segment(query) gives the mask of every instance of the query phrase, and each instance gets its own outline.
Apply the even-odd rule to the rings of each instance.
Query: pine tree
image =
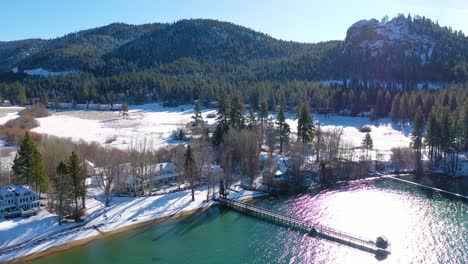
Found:
[[[366,156],[368,156],[368,152],[373,149],[373,141],[369,133],[366,133],[361,144],[361,147],[364,149],[366,149]]]
[[[192,201],[196,200],[195,199],[194,193],[195,185],[195,173],[196,171],[194,158],[191,147],[192,146],[188,145],[185,155],[184,166],[184,172],[185,176],[189,181],[191,189],[192,197]]]
[[[230,109],[229,104],[227,100],[226,94],[223,93],[219,98],[218,101],[218,106],[217,119],[216,117],[217,122],[217,126],[215,131],[213,134],[213,144],[217,146],[223,142],[224,138],[227,133],[229,129],[228,119],[229,107]]]
[[[450,126],[451,128],[449,112],[447,107],[444,107],[440,110],[439,115],[440,133],[440,146],[442,151],[444,155],[444,159],[446,159],[446,154],[450,152],[450,149],[452,141],[452,136]]]
[[[203,118],[201,112],[201,107],[199,102],[198,100],[195,104],[194,109],[194,115],[191,117],[196,126],[198,126],[203,123]]]
[[[285,114],[282,107],[280,107],[279,112],[276,123],[278,126],[277,131],[278,129],[278,134],[280,146],[280,154],[281,152],[282,154],[284,145],[288,143],[290,138],[290,128],[288,123],[286,123],[285,118]]]
[[[32,173],[32,175],[31,175],[34,179],[36,186],[35,190],[40,192],[39,193],[47,191],[49,186],[49,179],[46,173],[46,171],[43,159],[41,154],[37,148],[35,146],[33,154],[33,165],[31,169]]]
[[[376,100],[374,109],[376,117],[379,118],[383,117],[386,113],[385,112],[385,103],[383,95],[382,90],[379,89],[378,91]]]
[[[424,124],[423,113],[421,107],[419,107],[417,111],[413,121],[412,142],[412,147],[415,152],[416,152],[417,156],[417,161],[416,159],[418,173],[420,173],[422,168],[420,163],[421,161],[421,155],[423,144],[422,145],[422,140],[424,128]]]
[[[385,94],[384,102],[384,106],[383,108],[384,110],[381,117],[385,117],[386,116],[390,113],[392,104],[392,97],[389,91],[387,90]]]
[[[70,186],[72,184],[70,184],[68,168],[61,160],[58,166],[57,165],[56,171],[57,175],[54,181],[54,186],[57,192],[58,205],[56,209],[58,213],[58,218],[60,226],[61,225],[63,216],[64,216],[65,206],[64,202],[68,199],[70,191],[69,192]]]
[[[438,137],[438,130],[439,130],[436,116],[434,111],[432,111],[429,115],[426,132],[424,139],[424,145],[429,148],[429,154],[431,159],[435,158],[434,157],[434,150],[437,145],[438,145],[437,141]]]
[[[391,112],[390,114],[392,121],[396,123],[396,122],[400,121],[401,118],[400,113],[400,96],[397,94],[394,98],[392,102],[391,108]]]
[[[201,111],[201,107],[199,101],[197,101],[194,108],[194,114],[191,118],[193,119],[192,129],[194,134],[201,134],[203,131],[204,127],[204,123]]]
[[[129,108],[127,103],[123,103],[121,107],[120,112],[121,117],[125,119],[126,118],[128,118],[128,114]]]
[[[298,128],[298,141],[304,143],[311,143],[314,137],[315,129],[313,121],[306,103],[301,103],[300,108],[299,106]]]
[[[360,96],[359,103],[360,106],[359,107],[361,112],[366,112],[368,107],[367,96],[365,91],[362,91]]]
[[[260,120],[261,132],[262,139],[263,141],[264,134],[264,130],[265,122],[268,117],[268,105],[266,100],[262,100],[260,105],[259,122]]]
[[[245,127],[244,109],[244,105],[243,100],[240,94],[236,93],[234,96],[232,106],[230,110],[230,119],[229,125],[236,129],[241,129]]]
[[[468,150],[468,100],[466,100],[463,105],[463,107],[460,113],[460,125],[462,132],[461,132],[463,136],[462,135],[463,142],[462,140],[463,150]]]
[[[251,104],[249,111],[249,113],[247,119],[247,126],[249,129],[253,129],[256,125],[256,119],[253,107]]]
[[[78,213],[79,209],[78,204],[78,198],[81,197],[83,192],[85,192],[86,191],[82,188],[81,169],[80,162],[79,158],[75,152],[73,151],[70,156],[67,165],[67,169],[71,179],[73,194],[75,202],[75,213]]]
[[[32,175],[32,169],[34,165],[34,159],[35,145],[29,133],[27,131],[20,147],[15,157],[12,168],[13,172],[18,183],[24,183],[30,185],[34,179]]]

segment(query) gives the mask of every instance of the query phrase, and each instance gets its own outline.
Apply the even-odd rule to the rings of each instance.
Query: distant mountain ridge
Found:
[[[279,40],[267,35],[232,23],[206,19],[183,20],[170,24],[160,24],[130,25],[119,23],[69,34],[63,37],[49,40],[33,39],[0,43],[0,72],[8,72],[17,67],[22,72],[41,68],[53,72],[88,72],[98,75],[109,75],[153,69],[171,70],[170,66],[183,60],[189,59],[204,65],[209,64],[219,69],[229,67],[250,71],[258,79],[295,80],[344,79],[408,81],[466,81],[468,77],[468,38],[462,33],[443,27],[423,17],[410,18],[400,15],[390,21],[364,20],[354,24],[348,29],[345,41],[334,41],[311,44]],[[177,71],[184,71],[185,63]]]

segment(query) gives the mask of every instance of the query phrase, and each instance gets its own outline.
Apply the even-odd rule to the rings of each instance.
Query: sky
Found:
[[[468,0],[355,0],[351,1],[325,0],[13,0],[3,0],[0,5],[0,41],[6,41],[33,38],[50,39],[81,30],[102,26],[115,22],[121,22],[129,24],[141,24],[159,22],[174,22],[181,19],[198,18],[207,18],[232,22],[262,32],[279,39],[303,42],[317,42],[331,40],[344,40],[348,27],[359,20],[375,18],[379,20],[387,14],[390,19],[400,13],[406,14],[410,13],[428,17],[443,26],[449,26],[456,30],[461,30],[468,36]]]

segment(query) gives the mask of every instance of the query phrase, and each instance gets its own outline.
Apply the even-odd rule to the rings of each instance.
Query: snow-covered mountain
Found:
[[[420,60],[421,64],[427,64],[431,57],[436,42],[431,34],[422,32],[419,34],[412,29],[412,22],[402,16],[400,16],[388,22],[380,22],[376,19],[364,20],[359,21],[354,24],[348,29],[345,44],[345,50],[349,49],[357,48],[369,50],[372,57],[394,51],[403,51],[406,56],[417,56]]]
[[[468,57],[468,40],[462,32],[454,31],[450,28],[442,27],[428,19],[417,16],[413,18],[400,15],[390,20],[384,19],[380,21],[374,19],[357,21],[348,29],[343,52],[343,57],[350,72],[354,75],[377,79],[392,79],[405,80],[409,76],[415,76],[419,79],[425,79],[439,75],[447,76],[451,75],[452,80],[459,78],[458,74],[466,70]]]
[[[461,32],[440,26],[429,19],[417,16],[413,18],[400,15],[389,21],[385,18],[381,21],[374,19],[358,21],[349,27],[345,41],[331,41],[314,44],[283,41],[253,30],[232,23],[205,19],[182,20],[174,23],[166,24],[127,25],[119,23],[69,34],[60,38],[48,40],[31,40],[0,42],[0,77],[7,72],[24,73],[37,76],[55,76],[73,72],[89,72],[97,76],[105,76],[157,69],[166,74],[210,74],[216,71],[216,75],[233,75],[241,80],[251,79],[260,80],[307,80],[348,79],[388,81],[402,83],[415,83],[428,81],[445,82],[468,80],[468,38]],[[10,79],[16,78],[8,75]]]

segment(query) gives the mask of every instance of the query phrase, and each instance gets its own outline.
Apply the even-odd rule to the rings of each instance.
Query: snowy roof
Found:
[[[91,167],[95,167],[95,164],[88,160],[84,160],[84,164],[85,163]]]
[[[35,194],[28,185],[17,185],[11,184],[11,185],[3,187],[0,190],[0,195],[6,195],[12,193],[20,194],[20,195],[25,193],[28,192]]]
[[[157,164],[156,172],[161,171],[159,170],[168,171],[174,171],[176,168],[175,164],[171,162],[164,162],[166,163],[161,163]]]

